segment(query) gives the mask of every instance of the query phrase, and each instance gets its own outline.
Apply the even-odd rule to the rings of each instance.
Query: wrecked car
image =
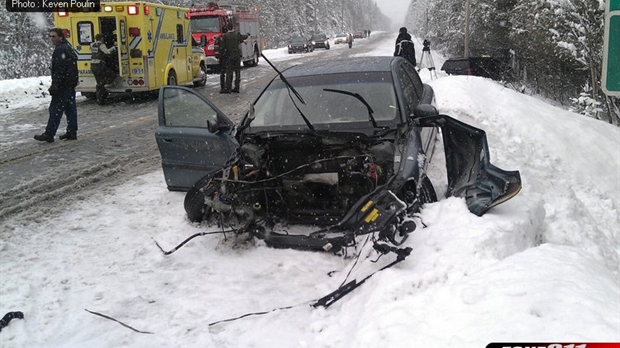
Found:
[[[378,232],[378,239],[398,247],[417,226],[412,217],[423,205],[437,200],[433,185],[426,174],[441,129],[444,144],[449,195],[464,197],[470,210],[478,215],[516,195],[522,186],[518,171],[506,171],[491,165],[485,132],[436,111],[433,88],[421,81],[413,65],[401,57],[358,57],[346,59],[297,65],[279,73],[264,89],[237,126],[207,99],[190,89],[177,86],[161,87],[159,101],[159,125],[156,135],[166,182],[170,190],[187,190],[184,204],[188,219],[193,222],[205,221],[223,226],[234,226],[235,232],[262,239],[270,246],[336,251],[355,244],[356,236]],[[286,227],[294,224],[317,226],[312,233],[294,234]]]

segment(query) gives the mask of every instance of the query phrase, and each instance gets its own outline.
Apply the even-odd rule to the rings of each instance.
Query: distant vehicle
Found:
[[[288,45],[288,53],[290,54],[298,52],[304,52],[306,53],[311,52],[314,50],[314,46],[305,38],[300,36],[296,36],[296,37],[291,38]]]
[[[204,52],[207,58],[207,67],[211,70],[217,70],[219,67],[219,41],[225,32],[225,28],[231,25],[240,33],[249,35],[248,39],[240,46],[241,50],[241,60],[245,66],[254,66],[258,65],[260,53],[259,44],[261,41],[258,7],[236,2],[225,2],[223,1],[218,4],[210,1],[207,7],[201,7],[191,8],[187,15],[191,21],[191,29],[192,35],[196,41],[205,43],[204,48]]]
[[[434,152],[439,127],[442,131],[446,162],[448,195],[463,197],[470,211],[478,215],[516,195],[521,187],[519,172],[503,170],[491,164],[485,132],[445,115],[440,115],[434,105],[434,90],[422,82],[413,65],[401,57],[355,57],[293,66],[274,78],[258,96],[238,126],[201,94],[181,86],[165,86],[159,90],[159,126],[155,135],[162,159],[165,182],[170,190],[188,190],[184,204],[189,221],[216,223],[225,217],[236,233],[263,239],[271,246],[331,251],[354,245],[356,236],[380,231],[380,237],[399,246],[416,227],[406,217],[419,211],[423,204],[437,201],[436,193],[426,173]],[[329,226],[307,235],[289,233],[280,229],[291,224]]]
[[[334,44],[337,44],[348,43],[349,39],[349,35],[345,33],[340,33],[336,35],[334,39]]]
[[[311,36],[310,41],[314,48],[323,48],[327,50],[328,50],[330,49],[330,45],[328,37],[323,33],[318,33],[320,34],[315,34]]]
[[[353,38],[365,38],[366,36],[363,31],[355,31],[353,34]]]
[[[498,59],[491,57],[466,57],[462,58],[451,58],[444,62],[441,69],[450,75],[468,75],[486,77],[495,80],[501,80],[504,76],[504,70],[501,63]]]

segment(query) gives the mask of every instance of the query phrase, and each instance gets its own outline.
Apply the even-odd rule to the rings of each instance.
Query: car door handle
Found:
[[[163,138],[163,141],[166,142],[171,143],[172,141],[172,139],[170,138]]]

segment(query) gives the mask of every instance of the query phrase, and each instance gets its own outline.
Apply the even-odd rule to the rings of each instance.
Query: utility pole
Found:
[[[341,1],[341,32],[344,32],[344,1]]]
[[[315,0],[314,9],[314,33],[317,33],[318,31],[317,14],[317,5]]]
[[[470,6],[470,0],[466,0],[465,7],[466,5],[465,18],[464,41],[464,57],[469,57],[469,38],[470,32],[469,34]]]

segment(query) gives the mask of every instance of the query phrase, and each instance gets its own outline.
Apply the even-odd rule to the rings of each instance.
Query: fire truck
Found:
[[[196,41],[204,43],[204,50],[207,60],[207,67],[211,70],[218,70],[219,66],[218,46],[220,39],[228,25],[232,24],[233,28],[242,34],[248,35],[248,39],[241,44],[242,60],[245,66],[257,66],[260,53],[260,30],[258,8],[236,2],[220,1],[218,2],[210,2],[207,7],[197,8],[191,8],[188,15],[191,21],[191,29],[193,37]]]
[[[103,104],[110,93],[156,92],[162,85],[185,85],[204,86],[207,78],[206,59],[199,42],[195,42],[191,36],[190,23],[187,13],[190,9],[137,1],[139,2],[102,2],[100,12],[59,12],[54,15],[55,25],[63,30],[65,36],[78,55],[79,84],[76,89],[88,98],[95,98],[98,103]],[[114,54],[108,55],[106,65],[116,72],[116,80],[103,90],[96,88],[96,82],[91,67],[91,50],[90,45],[95,39],[95,34],[101,34],[107,47],[115,47]]]

